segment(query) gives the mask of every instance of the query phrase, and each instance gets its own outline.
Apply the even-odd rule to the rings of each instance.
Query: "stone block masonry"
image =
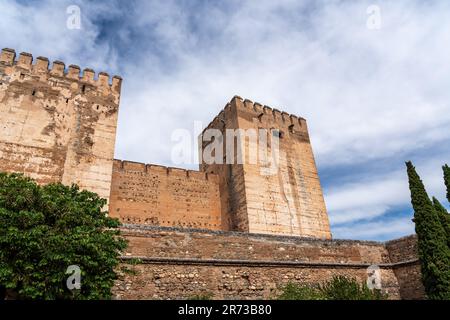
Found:
[[[409,299],[423,299],[425,296],[425,291],[421,279],[421,272],[420,263],[418,259],[418,255],[417,240],[416,236],[409,236],[398,239],[389,241],[385,244],[388,250],[391,262],[396,263],[404,261],[411,261],[411,263],[403,264],[401,263],[393,268],[396,276],[399,283],[400,293],[402,297],[406,297]]]
[[[27,53],[21,53],[16,61],[16,51],[9,49],[2,49],[0,60],[0,171],[24,173],[42,183],[60,182],[69,185],[76,182],[80,187],[97,193],[102,197],[108,199],[110,194],[111,179],[117,120],[121,86],[121,77],[112,77],[112,84],[107,73],[99,73],[96,80],[94,70],[85,69],[80,77],[80,67],[72,65],[66,70],[64,63],[55,60],[50,71],[48,58],[38,57],[33,65],[33,57]]]
[[[316,284],[329,280],[336,275],[346,275],[365,283],[368,276],[367,268],[372,265],[378,265],[381,271],[382,289],[393,299],[422,299],[424,295],[420,287],[420,279],[413,273],[409,273],[413,277],[404,277],[401,270],[406,269],[417,269],[417,256],[415,247],[416,237],[410,237],[400,241],[386,243],[345,240],[320,240],[309,238],[230,232],[213,231],[127,225],[121,231],[129,242],[129,246],[123,257],[124,261],[139,258],[142,262],[136,266],[122,265],[135,271],[131,274],[124,272],[116,283],[114,291],[117,299],[184,299],[203,294],[213,294],[214,299],[274,299],[280,292],[281,287],[290,282],[302,284]],[[398,254],[409,250],[409,255]]]

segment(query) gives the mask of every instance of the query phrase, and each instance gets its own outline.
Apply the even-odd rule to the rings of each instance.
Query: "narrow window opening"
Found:
[[[264,117],[264,113],[262,113],[258,115],[258,119],[260,123],[262,120],[263,115]]]
[[[274,130],[273,132],[273,136],[276,137],[277,137],[281,139],[285,136],[284,135],[283,131],[279,130]]]
[[[289,131],[290,133],[294,133],[294,125],[290,125],[289,127]]]

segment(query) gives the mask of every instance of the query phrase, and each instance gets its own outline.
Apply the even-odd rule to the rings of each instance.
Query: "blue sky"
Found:
[[[72,64],[120,75],[124,78],[116,151],[117,158],[157,164],[174,165],[171,160],[172,134],[176,129],[193,129],[194,120],[206,125],[235,94],[307,118],[331,222],[334,238],[386,240],[413,233],[412,215],[404,163],[408,159],[414,162],[430,193],[447,205],[440,165],[450,162],[449,140],[450,136],[450,3],[446,1],[417,1],[409,0],[387,1],[236,1],[121,1],[1,0],[0,5],[0,46],[12,48]],[[81,30],[71,30],[66,27],[68,5],[79,5],[82,15]],[[367,7],[377,5],[381,11],[381,28],[376,30],[367,29]],[[194,163],[184,167],[197,168]]]

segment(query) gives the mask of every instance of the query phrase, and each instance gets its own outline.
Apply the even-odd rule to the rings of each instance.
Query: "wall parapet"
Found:
[[[334,239],[323,239],[312,237],[281,235],[257,233],[253,233],[233,231],[212,230],[206,229],[182,228],[175,227],[155,226],[135,224],[122,224],[121,229],[125,232],[140,232],[143,237],[146,231],[162,231],[182,233],[188,233],[186,234],[194,233],[225,236],[255,239],[263,239],[295,243],[307,242],[310,243],[328,245],[334,245],[351,244],[356,245],[379,246],[384,246],[383,242],[360,240]]]
[[[252,113],[255,118],[259,118],[260,122],[263,116],[269,117],[273,122],[279,123],[280,126],[285,127],[289,127],[296,130],[300,130],[304,131],[307,130],[307,126],[306,119],[293,114],[288,113],[284,111],[280,111],[279,109],[264,105],[258,102],[254,102],[249,99],[244,99],[236,94],[226,105],[213,120],[206,127],[203,131],[202,134],[207,130],[212,128],[217,129],[221,120],[223,123],[223,119],[231,110],[232,106],[239,106]]]
[[[50,63],[48,58],[39,56],[35,60],[33,65],[33,56],[29,53],[23,52],[17,57],[16,53],[14,49],[5,48],[1,50],[0,61],[0,65],[11,67],[17,67],[27,71],[33,75],[40,76],[45,75],[49,77],[58,77],[91,85],[104,89],[106,88],[115,93],[120,93],[122,81],[121,77],[116,75],[111,78],[108,73],[102,72],[97,73],[93,70],[89,68],[85,68],[82,73],[80,67],[75,65],[71,65],[66,69],[65,63],[61,61],[54,61],[51,68],[49,68]]]
[[[174,175],[182,177],[191,178],[208,181],[209,180],[218,180],[218,175],[216,174],[199,171],[191,170],[180,168],[164,166],[159,165],[136,162],[124,160],[115,159],[113,166],[114,170],[122,172],[131,171],[139,172],[147,174],[158,173],[165,173],[168,175]]]
[[[379,267],[383,292],[388,294],[390,299],[423,299],[420,288],[420,278],[417,273],[420,263],[417,257],[393,262],[389,257],[389,252],[385,242],[335,239],[329,240],[291,236],[258,234],[230,231],[217,231],[154,226],[140,226],[128,224],[122,226],[121,233],[129,242],[129,247],[121,258],[123,264],[132,263],[138,275],[128,277],[128,289],[118,290],[123,297],[158,297],[172,299],[189,296],[193,291],[202,289],[214,293],[214,298],[251,299],[268,298],[284,285],[290,282],[315,285],[331,279],[336,275],[344,275],[365,283],[372,267]],[[194,285],[185,287],[193,278],[200,284],[198,288]]]
[[[366,269],[373,265],[370,263],[349,263],[313,261],[285,261],[263,260],[247,260],[225,259],[206,259],[184,258],[149,257],[143,256],[123,256],[119,258],[124,262],[137,260],[144,264],[161,264],[184,265],[199,265],[222,266],[261,267],[280,267],[303,268],[335,268]],[[376,265],[382,269],[389,269],[417,264],[419,259],[412,260],[394,263],[382,263]]]

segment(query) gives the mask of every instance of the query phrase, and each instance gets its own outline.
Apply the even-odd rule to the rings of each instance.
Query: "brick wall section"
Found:
[[[425,295],[425,291],[421,279],[421,272],[420,263],[418,260],[417,237],[414,235],[390,241],[386,243],[390,258],[390,260],[394,263],[405,261],[411,261],[412,263],[400,266],[394,268],[394,271],[398,280],[400,293],[403,299],[424,299]]]
[[[0,171],[24,173],[41,183],[60,182],[67,184],[77,183],[81,188],[93,191],[105,198],[109,198],[117,119],[120,95],[121,81],[120,77],[113,77],[111,85],[108,74],[100,73],[96,80],[94,71],[86,68],[80,78],[80,67],[70,65],[66,73],[64,62],[54,62],[50,71],[48,58],[38,57],[33,65],[33,56],[23,52],[16,61],[16,53],[10,49],[3,49],[0,58]]]
[[[346,275],[366,282],[368,265],[379,265],[381,269],[382,288],[393,299],[421,299],[421,296],[405,289],[402,270],[409,270],[410,265],[405,266],[401,263],[416,259],[412,250],[405,258],[394,252],[400,252],[403,245],[413,245],[414,237],[409,241],[392,242],[387,244],[375,242],[344,240],[321,240],[309,238],[231,232],[136,226],[129,225],[122,229],[122,233],[129,241],[129,247],[124,254],[125,259],[140,257],[143,263],[135,266],[123,265],[135,270],[135,274],[123,273],[117,282],[114,291],[118,299],[184,299],[203,293],[213,293],[215,299],[269,299],[279,294],[279,289],[289,281],[305,284],[315,284],[326,281],[337,275]],[[416,276],[410,279],[409,288],[418,287]],[[389,249],[393,250],[391,260]]]
[[[243,130],[240,139],[235,138],[236,149],[243,150],[246,156],[239,164],[236,150],[230,160],[224,156],[224,164],[208,164],[204,160],[200,169],[219,174],[221,187],[223,217],[229,221],[227,230],[234,230],[243,232],[305,236],[327,239],[331,238],[329,223],[321,187],[307,129],[306,121],[303,119],[238,97],[234,97],[231,101],[206,129],[216,129],[221,131],[224,138],[224,147],[223,154],[226,155],[226,145],[228,137],[226,129]],[[273,171],[269,171],[275,162],[269,160],[272,158],[271,130],[278,130],[282,133],[278,164]],[[264,129],[268,134],[267,140],[263,142],[258,136],[260,129]],[[261,155],[258,148],[263,143],[267,144],[267,155]],[[203,151],[209,144],[209,137],[205,138],[205,132],[203,132]],[[257,163],[250,161],[251,157],[256,157]],[[253,131],[255,139],[250,138]]]
[[[217,175],[202,172],[185,170],[125,161],[115,160],[113,168],[112,184],[111,188],[110,215],[117,218],[126,223],[133,223],[146,225],[167,226],[175,226],[189,228],[199,228],[215,230],[221,230],[221,213],[218,180]]]

